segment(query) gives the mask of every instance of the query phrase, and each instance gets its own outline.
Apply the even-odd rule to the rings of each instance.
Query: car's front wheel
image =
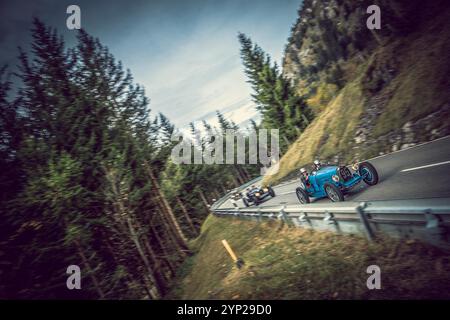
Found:
[[[299,187],[296,190],[296,194],[298,199],[301,204],[305,204],[310,203],[310,201],[309,197],[307,193],[303,188]]]
[[[364,162],[359,165],[359,174],[364,177],[363,179],[365,183],[371,186],[375,185],[377,184],[379,179],[377,171],[373,165],[368,162]]]
[[[275,192],[272,187],[267,188],[270,190],[268,191],[271,197],[275,197]]]
[[[328,197],[331,201],[336,202],[344,201],[344,196],[342,192],[339,188],[332,184],[325,184],[324,188],[326,193]]]

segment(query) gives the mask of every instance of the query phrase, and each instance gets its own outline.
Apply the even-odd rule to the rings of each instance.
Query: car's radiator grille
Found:
[[[340,175],[343,180],[346,181],[350,179],[351,179],[352,175],[350,171],[347,167],[341,167],[339,170]]]

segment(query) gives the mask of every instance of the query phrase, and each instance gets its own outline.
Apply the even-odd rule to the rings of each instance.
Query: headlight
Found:
[[[255,193],[255,196],[258,197],[260,196],[260,193]]]
[[[351,166],[354,171],[357,171],[359,167],[359,164],[357,163],[355,163]]]
[[[335,175],[334,176],[333,174],[332,179],[334,182],[339,182],[340,178],[339,180],[339,176]]]
[[[268,188],[264,188],[263,190],[264,192],[268,192]]]

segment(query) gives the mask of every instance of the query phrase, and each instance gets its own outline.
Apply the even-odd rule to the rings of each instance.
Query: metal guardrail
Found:
[[[290,226],[332,231],[342,233],[362,234],[372,241],[379,233],[398,238],[408,238],[421,240],[442,248],[450,249],[450,200],[438,205],[421,205],[416,202],[408,202],[408,200],[371,202],[364,203],[344,202],[332,206],[314,205],[298,205],[271,207],[239,208],[227,208],[221,209],[217,206],[211,209],[216,216],[230,216],[261,221],[265,219],[280,220]]]

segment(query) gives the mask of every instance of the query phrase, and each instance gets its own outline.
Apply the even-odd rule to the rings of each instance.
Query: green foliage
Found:
[[[249,37],[241,33],[238,36],[241,46],[241,56],[245,71],[253,90],[252,96],[262,116],[262,128],[271,129],[279,129],[282,138],[280,143],[282,150],[286,150],[290,142],[299,136],[313,118],[313,114],[306,104],[303,98],[297,95],[289,80],[285,78],[279,70],[276,64],[272,64],[269,56],[257,45],[252,43]]]
[[[162,181],[162,187],[168,198],[175,202],[177,197],[183,199],[188,208],[190,213],[195,213],[190,216],[196,226],[202,225],[201,224],[209,212],[205,207],[205,203],[198,200],[202,193],[206,196],[208,201],[216,199],[230,190],[258,176],[260,167],[256,165],[240,164],[222,164],[200,165],[193,164],[185,165],[177,165],[173,163],[168,159],[165,165],[165,169],[161,175]],[[229,120],[221,113],[217,110],[218,129],[205,121],[202,124],[204,130],[201,133],[192,122],[190,126],[193,141],[192,154],[195,152],[209,152],[214,146],[214,138],[211,136],[224,135],[227,130],[235,130],[236,133],[244,134],[234,122]],[[193,235],[189,230],[187,226],[182,225],[188,234]],[[246,158],[248,159],[249,148],[246,146]],[[226,150],[226,142],[224,138],[223,145],[223,150]],[[248,138],[246,137],[245,143],[248,147]],[[182,222],[186,217],[180,216]],[[234,146],[236,152],[236,142]]]
[[[3,169],[0,173],[0,216],[4,222],[0,228],[1,260],[11,267],[1,274],[0,297],[19,298],[156,298],[163,296],[177,268],[186,256],[185,236],[195,237],[213,199],[253,177],[258,168],[241,166],[219,166],[175,165],[168,160],[172,149],[177,142],[170,141],[176,127],[162,114],[151,117],[144,89],[133,81],[132,76],[99,40],[80,29],[75,47],[67,48],[57,32],[36,19],[32,32],[33,39],[31,55],[21,51],[19,77],[23,84],[14,100],[8,97],[10,82],[5,68],[0,69],[0,163]],[[71,264],[80,265],[83,277],[83,291],[67,290],[65,270]],[[239,128],[219,113],[222,129]],[[205,148],[209,144],[204,138],[196,148]],[[205,124],[210,134],[216,129]]]
[[[65,214],[69,214],[68,210],[78,211],[83,205],[82,199],[86,197],[86,191],[80,184],[82,172],[80,164],[74,160],[67,154],[62,154],[58,160],[50,160],[48,164],[42,169],[35,172],[30,178],[23,192],[19,197],[20,201],[27,206],[39,208],[44,215],[48,215],[55,218],[62,218]]]

